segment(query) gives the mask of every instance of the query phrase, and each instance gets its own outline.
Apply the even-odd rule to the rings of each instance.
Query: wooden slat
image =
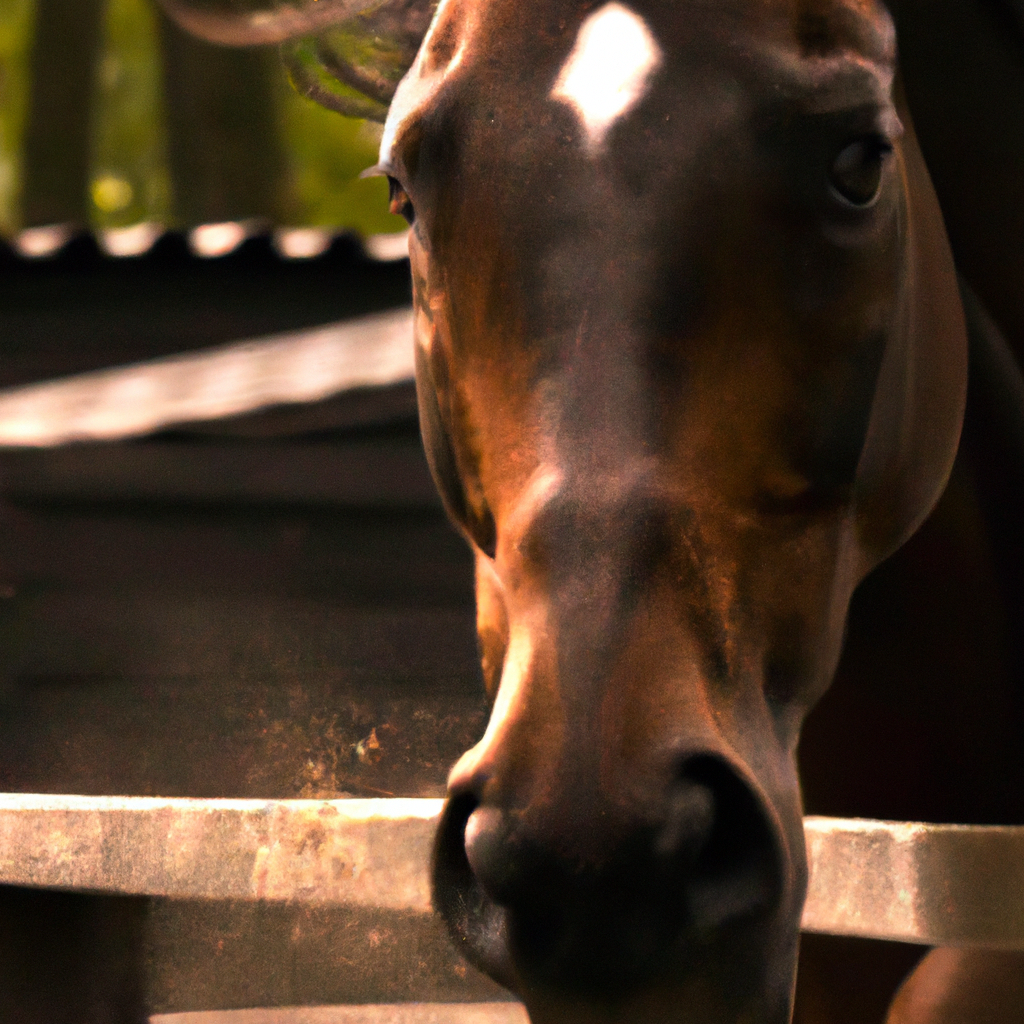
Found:
[[[279,901],[369,908],[430,914],[428,855],[442,801],[417,799],[309,801],[201,800],[0,794],[0,883],[203,900],[226,899]],[[910,942],[1024,949],[1024,827],[965,826],[808,817],[806,825],[811,880],[803,922],[804,930]]]
[[[48,447],[82,441],[111,441],[145,435],[168,426],[234,417],[270,406],[318,402],[352,389],[387,386],[413,379],[412,311],[399,309],[312,329],[252,339],[202,351],[98,371],[0,392],[0,447]]]
[[[971,826],[808,817],[804,822],[812,873],[803,921],[804,930],[923,944],[1024,949],[1024,826]]]
[[[443,801],[428,799],[373,799],[264,801],[97,797],[19,794],[0,795],[0,883],[200,900],[246,899],[331,904],[430,913],[430,892],[427,868],[432,837]]]

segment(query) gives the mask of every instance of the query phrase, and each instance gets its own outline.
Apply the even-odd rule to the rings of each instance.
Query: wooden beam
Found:
[[[274,406],[294,406],[317,403],[354,390],[393,386],[412,381],[414,370],[412,311],[397,309],[311,329],[261,337],[204,350],[0,391],[0,448],[45,448],[81,441],[115,441],[143,436],[173,426],[236,417]]]
[[[441,800],[379,799],[255,801],[1,794],[0,801],[0,883],[193,900],[250,900],[370,908],[426,915],[430,914],[429,858]],[[1024,949],[1024,827],[947,825],[810,817],[805,821],[810,865],[810,885],[803,923],[804,930],[917,943]]]

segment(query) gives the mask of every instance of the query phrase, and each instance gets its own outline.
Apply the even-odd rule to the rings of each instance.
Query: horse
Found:
[[[806,879],[801,774],[810,810],[955,820],[1024,820],[1015,637],[1020,498],[1005,491],[1021,474],[1024,390],[1016,360],[1023,344],[1024,15],[1013,0],[439,0],[162,0],[172,17],[208,39],[234,45],[279,42],[296,86],[323,104],[384,122],[378,173],[389,177],[392,209],[409,220],[419,412],[427,458],[448,512],[475,552],[481,668],[493,709],[484,736],[453,768],[433,864],[435,904],[466,957],[521,997],[534,1024],[776,1024],[854,1020],[830,987],[850,949],[798,941]],[[1019,1020],[1024,967],[1019,955],[936,949],[923,958],[893,1001],[888,1024]],[[894,756],[881,722],[892,711],[907,757]],[[947,786],[917,776],[946,758]],[[801,725],[820,700],[798,759]]]

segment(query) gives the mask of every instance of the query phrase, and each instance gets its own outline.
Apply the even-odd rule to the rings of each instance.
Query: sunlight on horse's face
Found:
[[[436,867],[436,901],[470,957],[522,995],[535,1021],[785,1022],[788,1018],[806,870],[795,754],[800,722],[833,677],[853,586],[919,524],[940,491],[955,450],[963,401],[963,335],[940,218],[908,121],[894,106],[895,41],[889,15],[871,0],[584,3],[579,0],[444,0],[416,63],[395,95],[381,155],[415,224],[412,237],[421,415],[428,454],[449,510],[477,549],[480,640],[493,711],[485,737],[454,768]]]

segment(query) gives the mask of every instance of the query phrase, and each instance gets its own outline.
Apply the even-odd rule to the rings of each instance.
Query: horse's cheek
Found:
[[[897,322],[884,357],[865,445],[858,469],[856,511],[862,558],[862,575],[908,540],[931,511],[945,487],[957,451],[966,400],[967,360],[967,334],[954,265],[939,206],[913,131],[909,111],[899,109],[906,132],[901,145],[902,170],[907,182],[906,232],[908,270]]]

